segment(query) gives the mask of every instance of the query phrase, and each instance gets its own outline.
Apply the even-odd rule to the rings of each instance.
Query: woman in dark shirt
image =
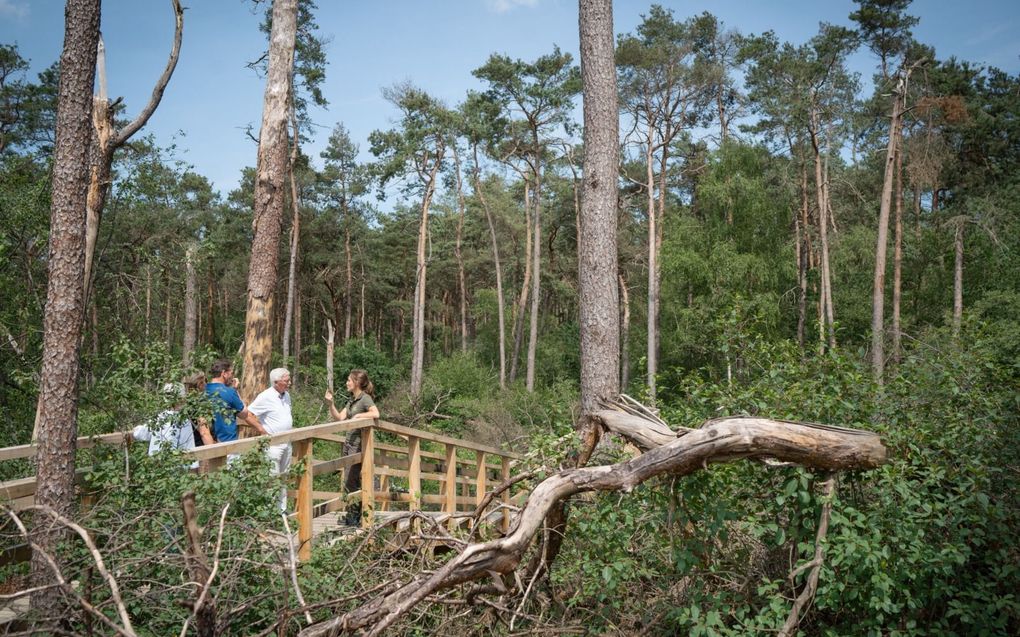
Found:
[[[336,420],[361,419],[376,419],[381,416],[374,402],[374,386],[363,369],[355,369],[350,372],[346,382],[346,387],[351,397],[341,411],[336,409],[332,391],[326,390],[325,397],[332,417]],[[351,466],[347,473],[345,481],[345,492],[350,493],[361,489],[361,463]],[[361,452],[361,430],[356,430],[349,433],[344,445],[343,452],[344,457]],[[359,524],[361,517],[361,506],[360,502],[348,504],[345,525],[354,526]]]

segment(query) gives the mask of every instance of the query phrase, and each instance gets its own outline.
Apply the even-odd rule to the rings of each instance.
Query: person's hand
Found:
[[[328,403],[333,403],[334,399],[334,397],[332,391],[328,390],[325,391],[324,398]]]
[[[232,379],[231,383],[231,387],[235,388],[235,389],[239,388],[240,383],[239,379],[235,377],[235,378]]]

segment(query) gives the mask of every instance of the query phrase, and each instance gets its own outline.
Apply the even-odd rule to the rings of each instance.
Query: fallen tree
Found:
[[[708,464],[746,459],[797,465],[827,472],[876,468],[885,462],[886,451],[878,436],[870,432],[818,424],[745,417],[720,418],[705,422],[700,428],[675,431],[651,413],[617,404],[625,410],[601,410],[595,415],[605,429],[621,435],[644,452],[634,459],[612,465],[567,469],[550,476],[536,486],[507,536],[491,541],[466,545],[460,553],[434,572],[420,573],[403,582],[396,582],[375,591],[376,596],[361,606],[345,614],[308,627],[299,634],[303,637],[348,634],[379,635],[421,601],[441,590],[478,579],[493,578],[498,590],[502,585],[499,575],[514,572],[540,531],[548,524],[548,516],[558,510],[561,502],[579,493],[620,491],[627,492],[648,479],[659,476],[683,477],[705,468]]]

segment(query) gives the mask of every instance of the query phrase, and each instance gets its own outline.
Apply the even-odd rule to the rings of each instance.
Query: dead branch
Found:
[[[158,106],[171,77],[174,71],[180,55],[183,29],[183,9],[179,0],[171,0],[175,17],[175,30],[173,43],[164,72],[157,81],[154,87],[149,101],[137,117],[114,135],[110,145],[111,149],[119,148],[132,136],[147,123]]]
[[[777,637],[788,637],[795,634],[800,621],[801,614],[813,598],[817,588],[820,572],[824,562],[824,552],[825,544],[831,512],[831,502],[835,487],[836,476],[831,476],[822,483],[824,492],[824,499],[816,536],[815,552],[812,560],[791,571],[788,580],[793,583],[797,575],[810,567],[811,571],[804,588],[798,596],[785,623],[779,632]]]
[[[211,589],[211,585],[217,574],[220,562],[219,558],[221,549],[226,516],[231,504],[227,503],[224,507],[221,513],[216,546],[213,559],[213,565],[205,581],[202,586],[199,596],[194,605],[192,613],[182,626],[181,637],[186,635],[189,623],[203,606],[206,597]]]
[[[313,620],[309,611],[298,582],[296,568],[296,558],[294,550],[291,532],[286,512],[282,512],[281,516],[286,534],[289,560],[288,569],[297,600],[304,612],[305,619],[308,624],[312,624]]]
[[[536,486],[510,534],[502,538],[479,544],[471,544],[435,572],[418,574],[394,590],[381,594],[362,606],[342,616],[309,627],[300,632],[301,637],[314,637],[345,632],[362,632],[368,635],[379,635],[417,604],[437,591],[495,573],[509,573],[515,570],[538,532],[545,526],[547,516],[563,500],[578,493],[594,491],[629,491],[650,478],[661,475],[684,476],[705,468],[710,463],[749,459],[773,458],[815,469],[829,471],[873,468],[885,463],[886,451],[878,436],[871,432],[814,424],[744,417],[710,420],[698,429],[677,438],[674,432],[672,442],[650,449],[642,456],[614,465],[569,469],[550,476]],[[649,423],[645,419],[626,415],[631,421],[621,420],[617,412],[601,411],[598,416],[632,428],[635,436],[642,433],[639,423]]]
[[[201,530],[198,525],[195,509],[195,496],[194,492],[187,492],[181,499],[187,541],[186,562],[190,577],[197,590],[204,591],[206,582],[211,581],[211,573],[206,556],[201,544]],[[200,637],[210,637],[215,634],[216,620],[216,609],[214,600],[210,600],[208,604],[195,603],[192,607],[192,614],[185,623],[184,632],[193,616],[196,621],[196,628]]]

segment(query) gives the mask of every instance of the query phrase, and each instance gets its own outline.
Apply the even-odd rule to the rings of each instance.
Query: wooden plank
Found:
[[[361,430],[362,438],[362,451],[363,459],[361,469],[361,490],[362,512],[361,527],[370,528],[375,505],[374,488],[374,430],[371,426]]]
[[[490,453],[496,455],[518,459],[522,457],[518,454],[483,445],[446,436],[418,430],[379,420],[376,425],[379,430],[410,437],[414,437],[446,445],[452,444],[461,448]]]
[[[342,469],[346,469],[362,461],[362,454],[358,453],[331,460],[322,460],[313,462],[313,475],[319,475],[331,473],[338,471]]]
[[[312,439],[306,439],[294,443],[293,448],[296,462],[304,464],[304,470],[298,482],[297,505],[298,538],[299,542],[298,559],[305,561],[311,558],[313,530],[313,494]]]

